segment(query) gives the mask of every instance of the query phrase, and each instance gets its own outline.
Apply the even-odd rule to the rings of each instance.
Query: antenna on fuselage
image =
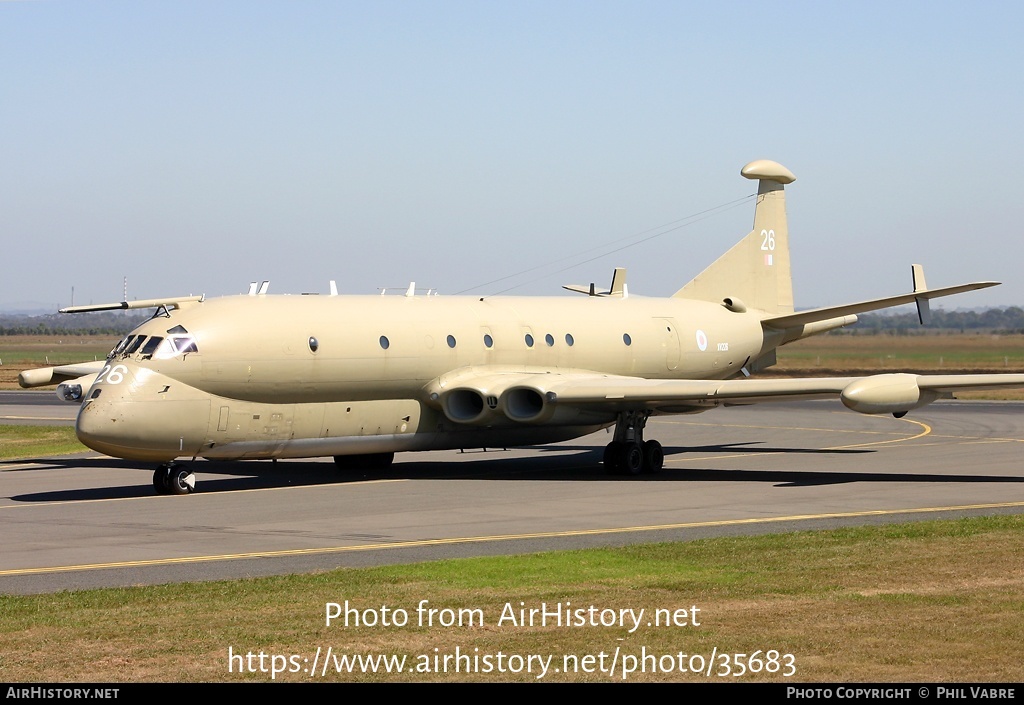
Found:
[[[337,296],[338,292],[337,285],[335,280],[330,280],[329,284],[330,296]]]

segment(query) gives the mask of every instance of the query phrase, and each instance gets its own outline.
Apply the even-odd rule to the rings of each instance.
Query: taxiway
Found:
[[[151,467],[95,455],[0,463],[0,530],[5,540],[0,556],[0,593],[32,593],[81,588],[230,578],[478,555],[501,554],[948,517],[1024,511],[1024,404],[1012,402],[939,402],[900,419],[859,415],[833,401],[717,409],[701,415],[652,418],[646,435],[665,444],[666,469],[658,475],[623,478],[606,476],[600,464],[606,434],[546,447],[399,454],[393,467],[375,474],[339,474],[330,460],[224,463],[196,461],[198,492],[188,496],[156,496],[151,487]]]

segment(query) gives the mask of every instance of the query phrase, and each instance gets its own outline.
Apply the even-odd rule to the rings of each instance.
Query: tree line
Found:
[[[48,314],[35,316],[20,314],[0,314],[0,336],[26,335],[47,336],[99,335],[122,336],[150,317],[149,313],[118,311],[105,311],[99,312],[72,314]]]
[[[1024,309],[1016,306],[1001,308],[993,308],[981,311],[933,309],[927,324],[921,326],[916,309],[905,312],[878,312],[859,314],[857,324],[848,330],[855,334],[893,334],[904,335],[925,332],[970,332],[1007,334],[1024,333]]]

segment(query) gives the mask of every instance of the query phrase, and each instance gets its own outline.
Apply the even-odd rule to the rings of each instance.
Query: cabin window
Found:
[[[532,335],[528,333],[525,336],[525,342],[527,346],[528,347],[532,348],[534,345],[534,339]]]
[[[308,345],[311,352],[316,353],[318,349],[319,345],[317,338],[310,336],[308,340]]]
[[[567,333],[565,336],[565,340],[566,344],[570,347],[574,345],[574,339],[572,335]]]
[[[387,337],[382,335],[379,339],[379,343],[382,349],[386,350],[390,347],[390,343]]]
[[[486,348],[493,348],[493,339],[491,335],[485,333],[483,340]]]
[[[454,336],[449,334],[446,339],[448,347],[453,348],[456,346],[456,340]]]
[[[624,333],[623,336],[623,341],[626,346],[630,346],[631,344],[631,337],[628,333]]]
[[[554,345],[554,339],[552,335],[550,334],[546,334],[545,336],[545,340],[546,344],[550,347]]]

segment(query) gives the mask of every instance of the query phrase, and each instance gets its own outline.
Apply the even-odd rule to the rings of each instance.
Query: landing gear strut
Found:
[[[155,470],[153,478],[153,485],[157,494],[174,495],[185,495],[193,492],[195,487],[195,475],[188,466],[174,463],[166,463],[161,465]]]
[[[643,441],[643,430],[650,414],[646,411],[627,411],[619,414],[614,433],[614,440],[606,446],[604,454],[604,465],[608,474],[621,475],[637,475],[641,473],[657,473],[662,469],[664,461],[663,447],[655,440]]]

